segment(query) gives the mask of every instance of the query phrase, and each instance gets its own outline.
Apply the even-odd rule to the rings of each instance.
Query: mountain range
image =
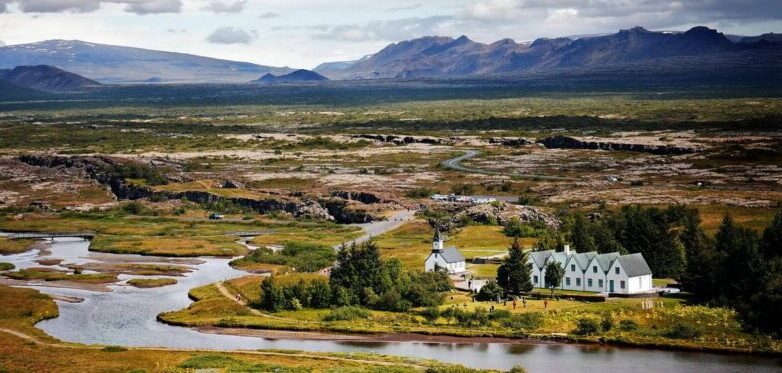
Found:
[[[612,70],[626,75],[641,72],[650,76],[669,77],[673,71],[685,77],[690,73],[697,73],[709,80],[713,77],[722,79],[733,73],[749,72],[753,79],[782,79],[779,66],[782,55],[782,35],[772,33],[755,36],[726,35],[705,27],[696,27],[684,32],[656,32],[637,27],[606,35],[552,38],[541,38],[531,42],[519,43],[507,38],[488,44],[473,41],[465,36],[456,38],[436,36],[426,37],[391,44],[379,51],[354,61],[330,62],[322,64],[312,71],[268,66],[169,52],[75,41],[57,40],[0,47],[0,69],[12,69],[18,66],[49,65],[89,79],[71,87],[66,76],[62,75],[59,83],[46,82],[36,86],[29,81],[20,85],[42,91],[66,91],[96,84],[244,83],[248,82],[269,84],[339,80],[375,79],[449,79],[540,75],[597,74],[610,78]]]
[[[767,34],[755,37],[743,37],[737,43],[715,30],[704,27],[696,27],[684,32],[653,32],[640,27],[634,27],[614,34],[574,39],[568,38],[538,39],[531,43],[517,43],[510,39],[503,39],[490,44],[475,42],[464,36],[455,39],[448,37],[425,37],[393,44],[366,58],[352,63],[339,65],[332,63],[327,67],[340,66],[336,69],[314,69],[332,79],[419,78],[451,78],[473,76],[516,75],[561,69],[575,68],[584,69],[636,63],[642,61],[655,60],[664,65],[665,59],[688,56],[731,59],[734,53],[750,50],[758,51],[782,49],[778,34]]]
[[[267,73],[286,74],[295,70],[285,67],[273,67],[244,62],[238,62],[178,53],[93,43],[74,40],[50,40],[41,42],[0,47],[0,69],[9,69],[17,66],[40,65],[50,65],[106,84],[148,83],[243,83]]]

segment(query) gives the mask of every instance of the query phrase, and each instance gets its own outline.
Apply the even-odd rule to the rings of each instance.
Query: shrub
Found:
[[[612,315],[604,315],[604,316],[601,321],[600,326],[603,331],[609,331],[613,328],[614,324],[614,322],[611,316]]]
[[[591,335],[597,333],[600,329],[598,323],[594,320],[587,318],[582,318],[577,321],[577,327],[574,333],[580,335]]]
[[[451,193],[458,195],[470,195],[474,193],[474,189],[472,185],[468,184],[457,184],[459,185],[454,185],[451,189]]]
[[[700,332],[693,327],[687,324],[681,323],[677,323],[672,327],[664,332],[664,336],[675,339],[692,339],[696,338],[700,336]]]
[[[358,319],[365,319],[369,316],[369,312],[365,309],[359,307],[349,306],[344,306],[331,310],[331,312],[323,317],[323,321],[346,321]]]
[[[504,327],[514,329],[535,330],[541,327],[543,323],[543,315],[538,312],[533,312],[531,313],[525,313],[512,315],[510,318],[503,320],[502,324]]]
[[[435,191],[431,189],[427,188],[416,188],[407,192],[406,195],[409,198],[413,198],[417,199],[424,198],[428,198],[432,195],[435,194]]]
[[[410,302],[402,298],[399,292],[395,290],[389,290],[380,295],[374,305],[377,309],[389,311],[402,312],[407,311],[411,306]]]
[[[633,320],[625,319],[626,320],[621,320],[619,323],[619,329],[623,331],[634,331],[639,329],[639,325],[634,321]]]
[[[102,351],[107,352],[118,352],[127,351],[127,348],[120,346],[107,346],[103,348]]]
[[[427,307],[419,313],[428,321],[428,322],[433,323],[440,317],[440,311],[438,307],[432,306],[431,307]]]
[[[480,301],[495,301],[503,296],[504,292],[503,288],[495,281],[490,281],[482,287],[476,296],[476,299]]]

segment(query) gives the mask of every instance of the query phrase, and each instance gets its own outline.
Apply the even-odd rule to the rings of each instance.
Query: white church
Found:
[[[432,245],[432,251],[425,261],[425,272],[433,271],[441,269],[445,269],[452,274],[464,272],[466,270],[465,257],[454,247],[444,248],[442,236],[437,228],[435,232]]]
[[[652,291],[652,272],[643,257],[640,253],[621,255],[617,252],[601,254],[596,252],[576,253],[571,251],[569,245],[565,245],[565,249],[562,253],[551,250],[531,252],[527,263],[532,266],[531,279],[534,287],[545,288],[545,268],[550,262],[555,262],[566,271],[559,289],[592,292],[622,294],[633,294],[648,293]]]

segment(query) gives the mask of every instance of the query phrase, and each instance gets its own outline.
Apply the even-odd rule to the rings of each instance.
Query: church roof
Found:
[[[464,256],[454,247],[449,247],[444,249],[441,254],[444,260],[448,263],[456,263],[465,261]]]

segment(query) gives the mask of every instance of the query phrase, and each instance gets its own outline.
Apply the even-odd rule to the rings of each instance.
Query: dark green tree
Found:
[[[696,217],[685,221],[684,229],[680,235],[679,238],[685,250],[686,256],[686,268],[679,279],[683,289],[688,292],[692,293],[695,298],[702,301],[708,301],[717,297],[715,280],[715,275],[718,271],[718,264],[716,261],[714,244],[700,227],[700,219]]]
[[[573,218],[570,240],[577,252],[586,252],[597,251],[597,247],[593,238],[589,231],[590,222],[581,214],[576,214]]]
[[[527,263],[528,255],[521,246],[518,239],[514,239],[508,249],[509,255],[499,267],[497,271],[497,282],[508,294],[516,294],[525,293],[531,291],[533,287],[531,280],[531,266]]]
[[[546,265],[545,270],[546,271],[544,280],[547,288],[551,289],[551,295],[553,296],[555,288],[557,288],[560,286],[565,273],[564,269],[556,261],[552,261]]]
[[[286,308],[286,300],[283,288],[277,285],[273,275],[263,280],[261,284],[261,300],[260,305],[262,309],[271,312],[278,312]]]

